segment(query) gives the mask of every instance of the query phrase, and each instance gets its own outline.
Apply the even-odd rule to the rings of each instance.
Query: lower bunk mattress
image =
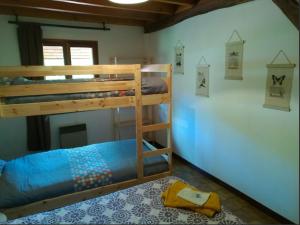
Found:
[[[161,198],[161,193],[166,190],[169,185],[180,178],[171,176],[139,185],[103,196],[77,203],[50,211],[41,213],[5,222],[8,224],[244,224],[243,221],[229,211],[222,207],[221,211],[212,218],[210,218],[195,212],[177,208],[164,207]]]
[[[6,162],[3,168],[0,178],[0,208],[9,208],[27,204],[37,201],[79,191],[106,185],[136,178],[136,139],[130,139],[112,142],[108,142],[69,149],[61,149],[28,155]],[[168,170],[168,162],[161,156],[157,156],[144,159],[144,175],[148,176]],[[145,144],[144,151],[151,151]]]

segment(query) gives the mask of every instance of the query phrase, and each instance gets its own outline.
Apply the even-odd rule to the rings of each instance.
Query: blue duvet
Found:
[[[32,154],[9,161],[4,166],[0,180],[0,208],[7,208],[27,204],[32,202],[62,195],[126,180],[136,178],[136,144],[135,140],[121,140],[123,141],[101,143],[70,149],[61,149],[40,153]],[[159,156],[144,159],[145,175],[150,175],[168,170],[168,165],[163,157]],[[150,150],[144,145],[144,152]]]

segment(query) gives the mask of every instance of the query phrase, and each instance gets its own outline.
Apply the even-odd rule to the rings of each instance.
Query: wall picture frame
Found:
[[[209,97],[209,70],[210,66],[211,65],[207,64],[206,60],[203,55],[197,66],[196,73],[197,71],[196,80],[196,90],[195,94],[198,95],[202,96]],[[202,62],[203,60],[205,63],[204,65]]]
[[[267,69],[267,77],[266,86],[265,101],[262,107],[286,111],[290,112],[290,103],[292,84],[293,79],[294,69],[296,65],[291,62],[283,50],[280,50],[274,58],[271,63],[266,65]],[[280,55],[283,55],[287,61],[287,63],[274,63],[275,61]]]
[[[243,63],[244,45],[245,41],[244,41],[236,30],[234,30],[231,36],[225,46],[225,79],[232,80],[243,80]],[[231,41],[235,33],[238,38],[238,41]]]
[[[179,40],[177,44],[175,47],[175,55],[174,59],[175,57],[174,68],[174,72],[175,74],[179,74],[184,75],[184,46]]]

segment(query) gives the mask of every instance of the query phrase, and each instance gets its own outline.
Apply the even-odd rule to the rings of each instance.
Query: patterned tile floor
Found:
[[[254,206],[250,203],[238,196],[229,190],[213,181],[209,178],[203,175],[198,171],[176,157],[174,160],[173,175],[181,178],[185,180],[196,187],[204,191],[214,191],[218,193],[222,202],[223,206],[229,210],[248,224],[282,224],[279,221],[267,214],[266,214],[259,209]]]

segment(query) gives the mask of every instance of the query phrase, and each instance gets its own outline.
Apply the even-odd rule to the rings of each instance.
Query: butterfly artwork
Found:
[[[294,72],[296,65],[291,62],[283,50],[280,50],[270,63],[266,65],[267,69],[267,77],[265,97],[265,101],[263,105],[264,108],[277,109],[275,110],[287,111],[287,112],[291,111],[290,103],[291,99],[291,95]],[[282,57],[279,62],[275,63],[281,53]],[[283,56],[286,60],[286,63],[283,62]]]
[[[287,75],[277,76],[273,74],[272,73],[271,79],[272,77],[272,82],[270,88],[270,96],[275,97],[283,97],[284,93],[283,82],[285,80],[286,76]]]
[[[283,75],[279,77],[275,76],[277,75],[272,75],[273,86],[274,85],[280,85],[281,86],[286,76],[287,75]]]

